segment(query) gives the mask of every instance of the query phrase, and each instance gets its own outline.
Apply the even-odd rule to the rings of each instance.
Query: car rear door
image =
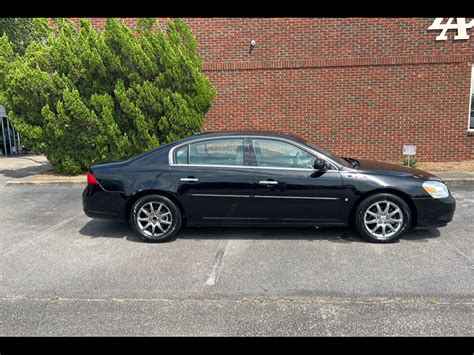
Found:
[[[173,162],[170,167],[180,200],[183,205],[189,223],[213,223],[218,224],[247,223],[252,219],[251,196],[253,192],[253,177],[250,162],[248,148],[243,137],[231,137],[200,139],[175,148],[172,152]]]
[[[320,172],[315,171],[313,167],[315,157],[307,151],[287,141],[267,138],[252,138],[249,146],[251,155],[254,175],[254,217],[266,222],[305,224],[322,224],[326,223],[333,224],[342,223],[342,203],[343,193],[342,179],[337,169]]]

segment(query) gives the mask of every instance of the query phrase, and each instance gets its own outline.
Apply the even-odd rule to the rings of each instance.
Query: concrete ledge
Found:
[[[444,180],[448,187],[474,187],[474,172],[431,172],[435,175]]]
[[[474,187],[474,178],[443,178],[443,179],[448,187]]]
[[[10,180],[5,183],[5,186],[22,187],[49,187],[82,188],[86,188],[87,182],[82,179],[80,180],[63,180],[59,179],[51,180],[53,179],[45,180],[28,180],[16,179],[14,180]]]

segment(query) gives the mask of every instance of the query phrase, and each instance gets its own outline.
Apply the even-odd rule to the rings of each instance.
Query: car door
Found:
[[[253,192],[253,177],[249,162],[248,145],[245,146],[243,137],[201,139],[178,147],[172,152],[173,162],[170,167],[180,200],[183,205],[189,223],[246,223],[252,218],[252,214],[250,197]]]
[[[318,172],[313,168],[315,156],[308,151],[288,141],[266,138],[251,138],[250,150],[254,174],[254,217],[263,219],[269,222],[302,224],[321,224],[328,223],[333,224],[342,223],[341,209],[342,205],[342,179],[337,169]]]

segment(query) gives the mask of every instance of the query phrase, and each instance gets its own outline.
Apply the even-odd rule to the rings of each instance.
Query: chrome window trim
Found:
[[[297,147],[312,155],[324,160],[330,164],[335,170],[328,170],[325,172],[333,172],[331,171],[339,172],[340,169],[334,161],[323,154],[312,149],[304,145],[282,137],[272,137],[257,135],[223,135],[225,136],[211,137],[206,137],[193,139],[175,146],[170,149],[168,157],[169,165],[172,166],[188,166],[203,167],[248,168],[289,170],[314,171],[314,169],[296,168],[269,167],[238,165],[210,165],[188,164],[176,164],[174,161],[174,151],[180,147],[185,145],[208,140],[229,139],[242,139],[246,138],[255,139],[253,138],[282,141]]]
[[[225,168],[246,169],[259,169],[280,170],[293,170],[302,171],[315,172],[315,170],[313,169],[297,168],[293,168],[271,167],[264,167],[252,166],[230,165],[210,165],[188,164],[172,164],[172,166],[183,167],[192,167],[221,168]],[[339,173],[339,171],[335,170],[328,170],[324,173],[330,173],[332,172]]]

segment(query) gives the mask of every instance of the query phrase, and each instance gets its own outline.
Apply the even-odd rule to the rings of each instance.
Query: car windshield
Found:
[[[313,144],[305,140],[302,140],[305,144],[313,149],[318,152],[322,154],[336,162],[344,166],[348,167],[352,167],[352,164],[340,157],[336,156],[331,152],[329,151],[316,146]]]

